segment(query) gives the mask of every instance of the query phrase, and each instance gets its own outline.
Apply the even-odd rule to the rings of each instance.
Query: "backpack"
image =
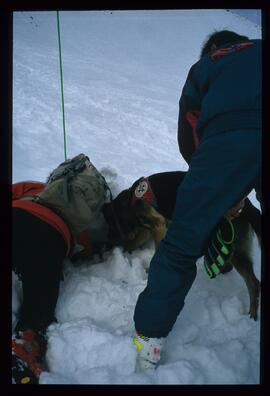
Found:
[[[49,207],[62,217],[70,228],[74,238],[79,233],[88,228],[92,221],[96,219],[100,213],[102,207],[106,201],[107,191],[110,191],[105,179],[94,166],[86,155],[80,154],[73,158],[65,161],[52,171],[47,180],[44,190],[35,195],[32,200]]]

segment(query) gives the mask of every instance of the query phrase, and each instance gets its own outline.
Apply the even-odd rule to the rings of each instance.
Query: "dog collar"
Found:
[[[144,200],[155,206],[157,205],[156,198],[150,185],[150,183],[147,177],[142,177],[139,181],[132,194],[132,206],[134,206],[136,201],[139,200]]]

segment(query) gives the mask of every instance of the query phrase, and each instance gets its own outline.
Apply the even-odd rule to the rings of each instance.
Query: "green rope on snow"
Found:
[[[61,49],[60,27],[59,16],[59,11],[56,11],[57,15],[57,22],[58,36],[59,52],[60,68],[61,84],[61,88],[62,108],[63,123],[64,143],[64,155],[65,161],[67,158],[66,137],[65,119],[64,100],[63,80],[62,62]]]

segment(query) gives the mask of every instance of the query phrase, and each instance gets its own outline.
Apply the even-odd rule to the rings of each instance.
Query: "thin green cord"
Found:
[[[55,11],[57,12],[57,21],[58,35],[59,51],[60,67],[61,85],[61,90],[62,106],[63,124],[64,142],[64,155],[65,161],[67,158],[66,137],[65,119],[64,100],[63,80],[62,64],[61,49],[60,28],[59,15],[59,11]]]

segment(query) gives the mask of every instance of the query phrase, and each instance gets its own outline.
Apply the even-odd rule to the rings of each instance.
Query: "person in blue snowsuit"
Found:
[[[147,286],[139,296],[135,309],[134,318],[136,331],[134,341],[137,347],[139,368],[143,369],[154,368],[159,361],[164,337],[167,337],[184,305],[185,298],[196,276],[196,260],[202,255],[210,235],[226,212],[255,189],[260,201],[261,194],[261,40],[252,40],[229,31],[220,31],[213,34],[207,39],[202,49],[200,60],[190,68],[179,103],[178,138],[180,152],[190,166],[184,180],[179,187],[173,217],[166,236],[151,260]]]

